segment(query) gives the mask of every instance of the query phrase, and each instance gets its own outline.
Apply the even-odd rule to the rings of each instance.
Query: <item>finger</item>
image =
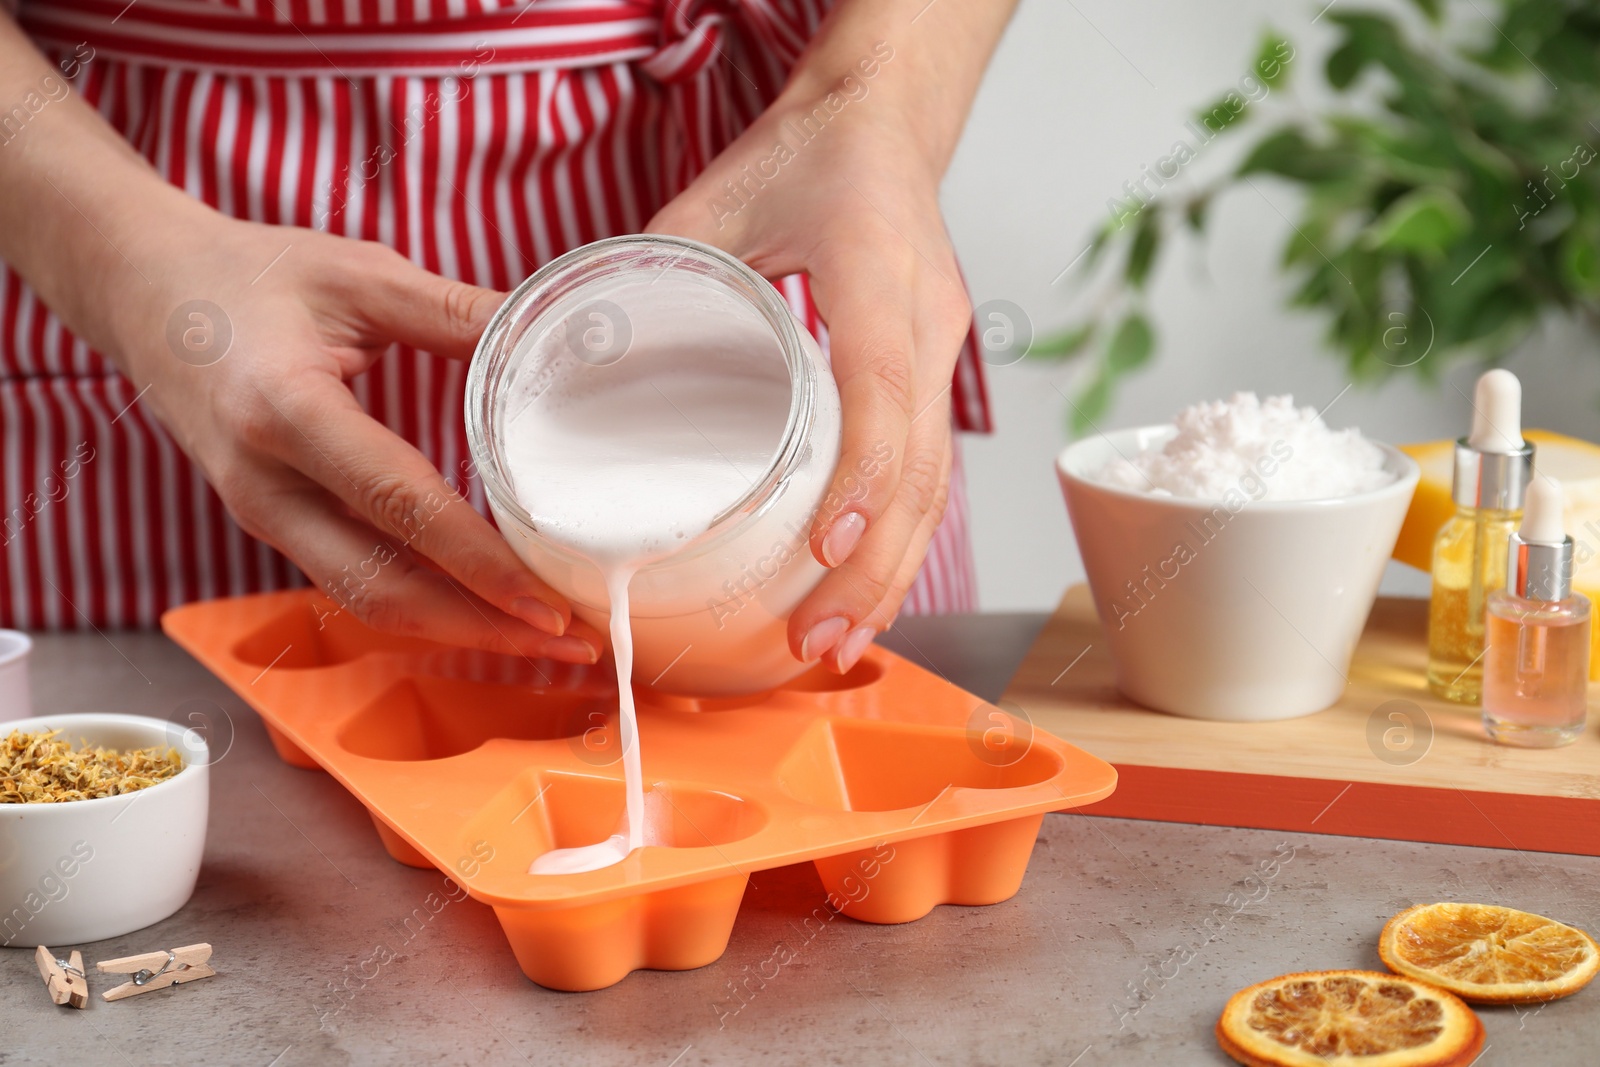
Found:
[[[403,256],[379,245],[369,253],[373,265],[365,271],[359,288],[348,291],[354,305],[366,316],[368,326],[380,336],[417,349],[456,359],[469,360],[490,320],[505,298],[505,294],[437,275],[413,264]]]
[[[601,645],[597,632],[578,623],[567,634],[556,636],[506,614],[457,585],[446,576],[421,565],[403,545],[341,512],[336,499],[296,471],[282,470],[253,487],[249,498],[230,505],[245,530],[287,554],[345,611],[377,630],[507,654],[548,657],[576,663],[596,663]]]
[[[832,340],[832,370],[839,389],[842,413],[841,450],[838,466],[810,533],[812,555],[825,565],[834,568],[846,561],[895,499],[908,435],[916,412],[914,309],[907,306],[908,284],[896,284],[912,277],[911,263],[905,260],[885,265],[881,254],[872,264],[843,262],[813,278],[813,289]]]
[[[941,410],[918,423],[908,444],[900,490],[882,517],[849,560],[832,570],[791,615],[788,630],[792,650],[803,661],[814,660],[848,640],[863,650],[866,644],[857,630],[866,627],[875,632],[887,628],[913,578],[932,531],[945,507],[950,462],[948,416]]]
[[[571,610],[564,598],[540,579],[477,511],[470,506],[417,449],[367,415],[343,385],[329,376],[324,387],[307,388],[278,400],[269,399],[279,417],[258,444],[287,465],[310,476],[378,531],[426,557],[477,596],[503,612],[553,634],[563,634],[571,621]]]
[[[823,663],[838,674],[846,674],[854,667],[876,636],[892,627],[906,597],[925,563],[928,548],[943,518],[944,508],[928,510],[916,530],[884,597],[863,619],[862,624],[852,629],[820,657]],[[948,454],[941,478],[947,483],[950,471]]]
[[[769,218],[761,228],[755,228],[752,213],[741,211],[736,215],[726,210],[725,197],[719,190],[699,190],[697,182],[658,212],[645,227],[645,233],[683,237],[713,246],[741,260],[770,281],[807,270],[804,254],[790,235],[774,228]]]
[[[726,218],[719,223],[713,208],[696,208],[691,188],[667,204],[650,219],[644,228],[643,233],[684,237],[715,246],[731,253],[738,242],[738,230],[729,228]]]

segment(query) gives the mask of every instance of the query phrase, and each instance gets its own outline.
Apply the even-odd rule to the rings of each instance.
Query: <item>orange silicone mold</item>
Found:
[[[638,691],[639,732],[646,787],[646,846],[609,868],[574,875],[532,876],[528,865],[548,849],[593,843],[612,833],[624,807],[615,688],[610,666],[578,667],[463,650],[373,633],[314,590],[301,590],[184,606],[165,614],[163,629],[259,712],[280,755],[294,765],[327,769],[367,807],[386,849],[401,863],[441,869],[495,911],[523,973],[542,986],[566,990],[601,989],[639,968],[686,969],[711,963],[725,950],[750,872],[812,860],[837,911],[868,922],[897,923],[918,919],[938,904],[995,904],[1018,891],[1043,813],[1088,804],[1113,792],[1115,769],[876,646],[843,678],[818,671],[751,703],[704,702]]]

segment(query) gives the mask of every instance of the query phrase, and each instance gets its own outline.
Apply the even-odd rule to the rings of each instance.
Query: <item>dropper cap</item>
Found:
[[[1494,369],[1483,374],[1476,383],[1472,427],[1468,439],[1469,447],[1481,452],[1505,454],[1517,451],[1525,446],[1521,431],[1521,409],[1522,393],[1520,382],[1515,375],[1505,369]]]
[[[1513,511],[1521,508],[1531,472],[1534,450],[1522,437],[1521,386],[1515,375],[1505,369],[1494,369],[1481,376],[1476,384],[1471,432],[1456,444],[1453,495],[1458,506]]]
[[[1563,495],[1559,481],[1545,476],[1536,476],[1527,490],[1525,509],[1520,529],[1510,536],[1507,577],[1507,591],[1526,599],[1541,601],[1562,601],[1571,595],[1574,548],[1573,539],[1565,534],[1563,523]]]

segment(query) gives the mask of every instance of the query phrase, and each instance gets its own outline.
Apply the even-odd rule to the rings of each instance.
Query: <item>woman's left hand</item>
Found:
[[[954,367],[972,315],[936,199],[943,161],[916,141],[915,125],[895,102],[875,96],[872,81],[860,73],[825,92],[792,87],[651,222],[647,230],[698,239],[737,256],[769,279],[805,272],[831,339],[831,360],[843,408],[842,452],[834,480],[810,532],[810,549],[832,571],[793,613],[788,627],[791,649],[800,660],[820,659],[842,674],[853,666],[877,633],[891,626],[944,512],[951,461],[950,389]]]

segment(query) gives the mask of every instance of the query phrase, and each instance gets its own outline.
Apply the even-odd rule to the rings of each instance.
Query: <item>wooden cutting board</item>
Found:
[[[1551,751],[1499,747],[1485,739],[1478,711],[1433,698],[1424,681],[1427,602],[1410,598],[1379,598],[1355,655],[1346,691],[1337,705],[1311,716],[1271,723],[1218,723],[1184,718],[1140,708],[1116,693],[1106,646],[1086,585],[1069,590],[1001,698],[1042,728],[1111,762],[1120,773],[1118,788],[1110,798],[1083,809],[1085,813],[1201,824],[1264,828],[1600,856],[1600,734],[1591,691],[1590,727],[1573,745]]]

